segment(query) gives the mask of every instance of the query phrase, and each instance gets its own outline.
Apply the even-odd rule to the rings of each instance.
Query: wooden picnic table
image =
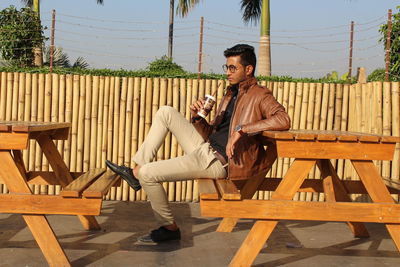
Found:
[[[100,214],[103,196],[118,179],[116,175],[104,169],[93,169],[86,173],[71,173],[64,162],[53,140],[67,140],[71,123],[31,122],[9,121],[0,121],[0,181],[6,185],[10,194],[0,194],[0,213],[8,213],[21,214],[50,266],[70,266],[70,263],[44,214],[54,214],[77,215],[85,229],[96,230],[101,229],[94,216]],[[27,171],[23,161],[22,150],[27,149],[30,138],[36,140],[47,159],[53,171]],[[28,184],[62,185],[62,190],[59,195],[34,195]]]
[[[363,223],[367,222],[384,223],[396,246],[400,251],[400,207],[390,194],[400,194],[400,185],[394,181],[388,181],[382,178],[372,160],[392,160],[396,144],[400,142],[400,137],[386,136],[349,132],[332,131],[292,130],[288,131],[265,131],[263,134],[269,143],[267,150],[267,155],[271,167],[277,157],[295,158],[283,179],[259,177],[245,181],[199,179],[199,186],[202,215],[210,217],[224,217],[217,230],[225,232],[231,231],[239,218],[250,218],[256,220],[250,231],[232,260],[229,266],[250,266],[262,248],[277,224],[279,220],[297,220],[340,221],[347,222],[355,237],[368,237],[369,235]],[[360,178],[360,181],[341,181],[330,159],[349,159]],[[325,194],[325,202],[299,201],[293,201],[296,192],[320,192]],[[368,194],[374,203],[359,203],[351,202],[350,193]],[[267,190],[274,191],[270,200],[251,200],[256,190]],[[323,179],[305,179],[310,171],[316,164],[320,170]]]

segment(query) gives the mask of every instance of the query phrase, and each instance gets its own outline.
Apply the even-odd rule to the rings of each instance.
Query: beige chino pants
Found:
[[[138,174],[138,178],[149,199],[157,221],[162,225],[168,225],[173,223],[174,219],[171,211],[169,207],[166,193],[161,183],[166,182],[190,180],[201,178],[224,178],[228,175],[221,162],[216,159],[209,143],[205,142],[201,136],[190,122],[180,113],[174,108],[167,106],[163,106],[157,112],[154,118],[150,130],[143,143],[139,148],[133,159],[141,167]],[[154,160],[158,150],[163,143],[166,136],[169,131],[174,135],[185,153],[185,155],[167,160],[157,161],[152,161]]]

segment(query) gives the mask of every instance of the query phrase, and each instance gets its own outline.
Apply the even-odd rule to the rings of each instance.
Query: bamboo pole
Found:
[[[91,112],[92,104],[91,106],[92,100],[92,76],[88,74],[85,78],[85,104],[84,125],[84,137],[83,158],[83,171],[86,172],[89,170],[90,166],[90,155],[91,133]]]
[[[314,86],[316,87],[315,92],[315,102],[314,109],[313,124],[312,129],[319,129],[320,121],[321,117],[322,95],[323,97],[323,84],[319,83],[318,83]],[[314,167],[312,169],[313,178],[316,179],[320,178],[320,172],[318,168]],[[319,200],[319,193],[313,193],[313,200]]]
[[[19,121],[23,121],[24,117],[25,99],[25,90],[26,84],[25,77],[25,73],[19,73],[19,80],[18,97],[18,103],[17,120]]]
[[[131,156],[131,141],[132,131],[133,99],[133,94],[134,80],[131,76],[128,80],[127,90],[126,109],[125,134],[124,138],[125,142],[124,151],[124,165],[129,166],[130,166]],[[121,187],[122,194],[122,198],[118,198],[118,196],[116,197],[118,200],[122,200],[125,201],[129,200],[129,192],[130,188],[129,186],[125,187],[122,186],[125,184],[121,184],[122,188]]]
[[[315,93],[316,85],[315,83],[311,83],[309,84],[308,103],[307,115],[306,124],[306,129],[309,130],[313,129],[313,119],[315,104]],[[308,176],[308,178],[314,179],[315,175],[315,168],[313,168],[310,172]],[[313,198],[313,194],[311,194],[311,198]]]
[[[67,75],[66,78],[66,97],[65,112],[65,116],[66,122],[72,122],[72,112],[73,92],[73,75]],[[71,132],[70,130],[69,138],[65,141],[64,146],[64,160],[68,167],[70,166],[70,155],[71,151],[70,147],[71,141]]]
[[[383,135],[391,135],[391,89],[390,82],[384,82],[383,85]],[[388,179],[390,179],[390,162],[388,161],[383,161],[382,164],[382,177]]]
[[[391,88],[392,112],[391,110],[392,118],[392,135],[400,137],[400,117],[399,113],[400,107],[400,97],[399,82],[392,82],[391,84]],[[396,181],[400,181],[400,143],[397,143],[396,146],[394,157],[392,162],[391,173],[391,179]]]
[[[93,137],[97,139],[96,144],[96,165],[95,163],[96,168],[101,168],[105,167],[105,162],[101,161],[102,146],[102,142],[103,136],[102,138],[104,124],[103,126],[104,106],[104,94],[105,80],[104,76],[100,76],[99,79],[99,94],[97,120],[97,135]]]
[[[103,103],[102,130],[101,139],[100,143],[101,149],[101,154],[97,156],[100,158],[101,166],[105,168],[105,160],[107,159],[108,133],[110,126],[108,122],[109,118],[110,96],[110,88],[111,80],[110,76],[106,76],[104,79],[104,99]],[[115,196],[116,188],[112,186],[105,196],[106,201],[107,200],[115,200]]]
[[[32,75],[32,98],[31,113],[30,120],[33,121],[37,121],[38,103],[38,74],[36,73]],[[31,171],[35,171],[35,166],[36,158],[35,160],[36,150],[36,141],[34,140],[30,140],[29,159],[29,165],[28,169]],[[30,188],[33,189],[33,186]]]
[[[194,79],[192,81],[192,103],[200,98],[204,96],[199,91],[199,81]],[[192,197],[192,201],[196,202],[199,201],[199,195],[198,182],[197,180],[193,180],[191,185],[193,186],[192,194],[191,199]],[[187,186],[190,186],[190,182],[189,185]],[[218,95],[217,98],[218,100]]]
[[[329,84],[323,84],[322,99],[320,117],[319,130],[325,130],[327,126],[328,107],[329,99],[329,94],[330,96],[329,89]]]
[[[115,133],[118,134],[118,158],[117,160],[118,164],[124,164],[124,160],[125,132],[126,127],[125,123],[126,119],[126,112],[127,96],[128,84],[128,80],[126,77],[122,77],[122,82],[120,94],[120,99],[118,107],[119,109],[119,118],[115,118],[115,119],[119,119],[119,123],[118,131]],[[116,188],[116,198],[121,200],[122,196],[122,191],[123,189],[128,187],[127,183],[125,182],[124,182],[121,187]]]
[[[160,84],[160,95],[159,106],[161,107],[166,105],[167,103],[167,97],[168,85],[168,81],[166,78],[162,78]],[[166,156],[166,147],[167,139],[165,138],[164,142],[160,148],[157,154],[157,159],[159,160],[163,160],[167,159]],[[168,183],[164,182],[163,185],[164,190],[167,192],[168,192]]]
[[[74,75],[73,78],[73,98],[72,109],[73,111],[72,115],[71,136],[71,149],[70,170],[72,171],[76,171],[77,151],[77,136],[78,122],[78,118],[79,112],[75,112],[79,110],[79,102],[80,88],[79,75]]]
[[[138,146],[138,137],[139,119],[140,91],[140,78],[136,77],[134,79],[133,100],[133,119],[132,126],[131,147],[131,155],[133,156],[137,152]],[[130,187],[129,192],[129,199],[132,200],[132,201],[136,199],[136,192],[132,189]],[[133,158],[131,156],[131,166],[133,167],[137,166],[135,162],[133,162]]]
[[[7,73],[7,84],[6,103],[6,115],[5,119],[7,120],[11,120],[12,118],[12,107],[13,87],[14,77],[13,73]]]
[[[29,73],[27,73],[25,78],[25,97],[24,95],[25,101],[23,121],[29,121],[30,119],[31,113],[32,93],[32,75]],[[29,167],[29,149],[23,151],[23,157],[26,168]],[[30,142],[28,143],[29,147],[30,147]],[[29,168],[28,168],[28,172],[29,170]]]
[[[12,103],[11,105],[12,109],[11,120],[15,121],[17,120],[18,112],[18,99],[19,81],[19,73],[15,72],[14,75],[13,85],[12,94]]]
[[[7,95],[7,76],[8,76],[6,72],[2,72],[1,74],[0,89],[0,120],[5,120],[6,118],[6,111],[7,101],[6,103]]]
[[[102,130],[101,151],[101,166],[105,166],[105,160],[107,159],[108,133],[110,125],[108,122],[109,118],[110,98],[110,93],[111,77],[107,75],[104,79],[104,94],[103,115],[103,126]]]
[[[118,164],[124,164],[124,154],[125,132],[126,124],[125,126],[126,116],[126,104],[128,89],[128,80],[125,76],[122,79],[122,84],[121,88],[119,106],[115,106],[119,108],[119,123],[118,131],[116,132],[118,135],[118,158],[117,160]],[[121,199],[122,195],[122,189],[128,186],[125,182],[124,182],[121,189],[119,186],[116,190],[116,197],[117,199]]]
[[[106,148],[107,146],[106,154],[106,158],[109,160],[113,161],[113,156],[114,142],[113,144],[114,136],[114,96],[115,84],[116,80],[115,77],[110,77],[109,92],[108,106],[107,123],[107,141]],[[116,195],[116,188],[112,187],[110,191],[108,192],[107,197],[110,197]]]
[[[173,89],[172,87],[173,93],[173,100],[172,104],[173,108],[179,111],[179,99],[180,101],[179,92],[179,79],[175,78],[173,80]],[[170,195],[169,198],[173,201],[181,201],[181,196],[182,184],[180,181],[176,181],[178,182],[175,182],[175,193]],[[173,134],[172,136],[171,143],[171,158],[174,158],[178,156],[178,143],[176,138]]]
[[[107,141],[107,159],[113,161],[113,147],[114,123],[113,119],[114,109],[114,93],[115,81],[115,77],[111,77],[110,79],[110,83],[109,104],[108,122]]]
[[[292,128],[295,129],[299,129],[300,123],[300,116],[301,104],[303,93],[303,83],[294,83],[294,87],[295,89],[293,97],[293,111],[291,111],[293,115],[292,116],[293,119],[292,124]],[[296,200],[304,200],[304,193],[300,195],[301,194],[297,192],[294,197],[293,199]],[[293,164],[294,159],[290,159],[289,161],[289,165]],[[289,106],[289,110],[291,106],[291,104],[290,103]],[[300,196],[302,196],[302,199],[300,199]]]
[[[289,86],[290,88],[289,82],[284,82],[283,85],[283,96],[281,104],[285,107],[286,111],[288,111],[289,101]],[[283,177],[285,173],[284,172],[284,163],[289,159],[283,158],[284,159],[280,158],[281,159],[278,159],[277,173],[277,177]]]
[[[44,74],[39,74],[38,85],[38,108],[37,119],[40,123],[44,121],[44,99],[45,83],[45,79]],[[42,170],[42,153],[40,148],[38,144],[36,144],[35,166],[35,170]]]
[[[99,86],[100,80],[99,76],[93,76],[92,93],[91,114],[91,126],[90,131],[91,135],[90,142],[90,150],[89,165],[89,169],[94,169],[96,166],[96,154],[97,132],[98,111],[99,91]]]
[[[140,99],[139,123],[138,139],[138,143],[139,147],[143,143],[145,134],[145,120],[146,92],[146,82],[147,82],[146,78],[141,78]],[[144,200],[146,199],[146,195],[143,189],[142,191],[137,192],[137,199],[140,200]]]
[[[383,83],[381,82],[377,82],[376,84],[376,88],[375,92],[376,96],[376,107],[375,105],[376,111],[376,130],[377,134],[383,134],[383,87]],[[376,164],[379,172],[383,171],[382,170],[382,161],[377,161]]]
[[[84,76],[80,76],[79,83],[80,81],[79,90],[79,102],[77,122],[77,150],[76,171],[78,172],[82,172],[83,168],[84,154],[84,139],[85,133],[84,135],[85,123],[85,113],[86,91],[86,77]]]
[[[186,112],[185,116],[187,120],[190,120],[191,118],[190,109],[189,107],[193,100],[192,97],[192,81],[191,79],[187,79],[186,81],[185,79],[185,86],[181,88],[185,88],[186,90],[186,104],[185,106]],[[192,201],[193,195],[193,180],[189,180],[187,181],[186,182],[186,191],[184,192],[185,196],[184,200],[187,202],[188,202]]]
[[[185,118],[186,114],[188,105],[189,106],[186,101],[187,99],[186,79],[181,78],[180,80],[179,78],[179,88],[180,102],[179,106],[180,108],[180,112]],[[181,184],[181,190],[180,201],[185,201],[186,195],[187,181],[182,181]],[[184,152],[182,146],[179,145],[178,150],[178,156],[183,156]],[[216,80],[212,80],[215,81],[215,87],[216,85]]]
[[[329,95],[328,106],[327,117],[327,121],[326,130],[332,130],[334,126],[334,120],[335,102],[336,85],[334,84],[329,84]]]
[[[66,93],[66,86],[65,75],[57,75],[59,78],[59,86],[58,113],[58,121],[62,122],[66,121],[65,117]],[[65,154],[64,153],[64,145],[65,141],[63,140],[59,141],[57,147],[60,154],[61,155]],[[56,191],[60,189],[60,187],[56,187]],[[66,161],[64,157],[64,161]]]
[[[288,114],[291,119],[291,124],[292,122],[291,128],[293,129],[297,129],[298,127],[296,128],[294,109],[295,102],[296,98],[296,83],[292,82],[290,82],[289,85],[289,93],[287,101],[287,110]],[[290,164],[290,159],[288,158],[284,158],[282,175],[284,176],[289,168]],[[284,103],[286,102],[284,98]]]
[[[300,108],[300,116],[299,129],[306,129],[306,125],[307,119],[308,109],[310,105],[309,100],[309,85],[308,83],[304,83],[303,86],[301,103]]]
[[[335,98],[334,119],[333,130],[338,131],[340,131],[341,127],[342,112],[343,96],[343,86],[342,84],[338,84],[336,85]]]
[[[348,118],[348,114],[349,106],[348,108],[349,100],[349,92],[350,86],[347,84],[343,86],[343,100],[340,125],[340,130],[343,131],[347,131]],[[344,160],[340,160],[339,162],[338,160],[337,172],[339,176],[340,177],[344,180],[345,179],[344,170],[345,162]]]
[[[173,156],[172,154],[174,145],[173,142],[173,137],[171,133],[168,133],[166,139],[166,147],[165,145],[166,153],[165,152],[166,156],[167,159],[171,159]],[[167,105],[169,106],[173,106],[174,99],[173,94],[174,89],[173,86],[173,79],[169,77],[168,81],[167,96]],[[170,201],[174,201],[175,191],[175,182],[168,182],[168,189],[167,193],[169,202]]]

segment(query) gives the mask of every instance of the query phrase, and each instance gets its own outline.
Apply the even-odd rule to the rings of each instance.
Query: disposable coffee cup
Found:
[[[212,109],[215,103],[216,103],[216,98],[211,95],[205,95],[205,102],[203,108],[198,111],[197,115],[198,115],[203,118],[206,118],[209,113]]]

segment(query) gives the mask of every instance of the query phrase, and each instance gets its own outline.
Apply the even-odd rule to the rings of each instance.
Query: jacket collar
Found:
[[[257,79],[254,77],[252,77],[248,79],[239,83],[239,87],[240,91],[246,91],[254,85],[257,84]],[[227,88],[231,90],[231,88],[235,85],[231,85]]]

